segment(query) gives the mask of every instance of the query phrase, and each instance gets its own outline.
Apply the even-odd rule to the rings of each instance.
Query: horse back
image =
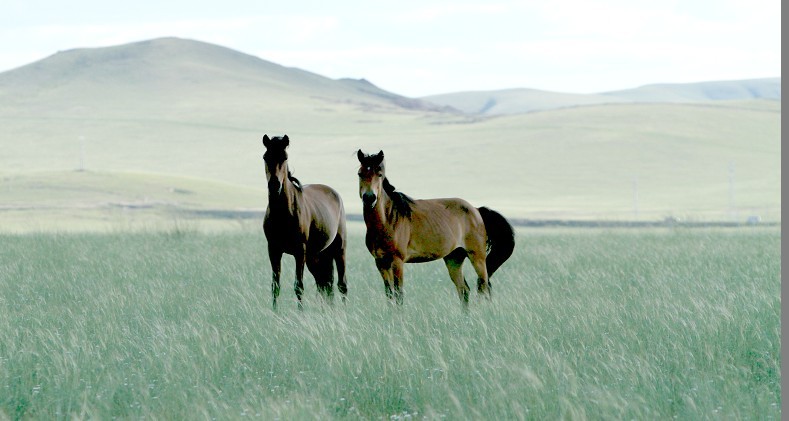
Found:
[[[409,225],[408,255],[410,259],[416,260],[436,258],[442,257],[459,247],[472,251],[484,246],[486,239],[484,224],[478,210],[466,201],[458,198],[442,198],[436,199],[414,200]]]
[[[464,231],[480,225],[484,226],[483,222],[478,210],[466,200],[458,198],[438,198],[436,199],[430,199],[416,200],[413,210],[417,216],[434,223],[437,221],[444,221],[456,226],[460,225]]]
[[[335,190],[328,186],[320,184],[312,184],[303,186],[303,195],[306,207],[308,207],[316,219],[335,220],[342,218],[344,221],[344,208],[342,200],[340,196]]]
[[[340,196],[335,190],[328,186],[320,184],[312,184],[303,186],[303,202],[302,207],[308,211],[309,221],[310,230],[313,231],[309,236],[317,235],[323,238],[325,237],[326,245],[332,241],[337,234],[344,235],[345,227],[345,214],[343,202]]]

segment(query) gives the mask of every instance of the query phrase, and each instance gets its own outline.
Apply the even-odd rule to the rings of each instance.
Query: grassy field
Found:
[[[748,216],[757,215],[766,221],[780,221],[780,103],[747,103],[716,106],[651,104],[587,107],[503,117],[463,124],[423,116],[368,115],[380,119],[369,123],[343,120],[349,116],[339,112],[333,125],[286,130],[292,136],[289,165],[301,182],[329,184],[342,194],[348,213],[360,213],[355,152],[359,147],[368,152],[386,151],[387,175],[398,189],[416,198],[462,197],[479,206],[487,205],[513,218],[550,219],[661,220],[669,216],[687,220],[744,222]],[[85,172],[72,171],[79,165],[79,141],[66,142],[54,131],[68,132],[67,122],[41,124],[46,130],[54,130],[48,144],[18,141],[31,133],[18,127],[18,135],[9,135],[7,152],[0,156],[0,193],[5,197],[0,207],[0,231],[10,231],[18,219],[5,206],[16,206],[28,212],[23,219],[40,220],[55,202],[64,221],[74,221],[70,214],[86,207],[112,214],[117,208],[107,203],[146,203],[152,207],[199,208],[265,208],[265,176],[262,166],[262,130],[243,130],[229,134],[191,124],[148,132],[152,126],[138,124],[139,140],[121,143],[106,130],[115,126],[121,134],[131,132],[104,121],[85,141]]]
[[[270,309],[269,271],[262,232],[206,234],[188,228],[146,233],[0,235],[0,418],[62,419],[66,418],[261,419],[484,419],[552,419],[563,418],[628,419],[781,418],[780,359],[780,229],[610,231],[606,230],[519,230],[515,256],[493,277],[493,302],[473,298],[469,313],[464,313],[441,262],[406,266],[405,305],[399,308],[387,304],[379,276],[363,245],[362,228],[354,224],[349,244],[349,303],[328,307],[316,296],[314,282],[308,276],[305,312],[297,311],[291,287],[283,290],[284,301],[277,314]],[[284,264],[285,279],[292,279],[293,265],[290,258]]]

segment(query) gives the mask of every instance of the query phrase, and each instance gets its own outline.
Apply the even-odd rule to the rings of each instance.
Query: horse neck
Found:
[[[392,215],[393,200],[391,200],[386,192],[382,191],[375,205],[372,209],[366,208],[363,209],[363,213],[364,219],[369,228],[371,226],[382,229],[387,226],[392,225],[396,221],[390,220],[389,215]]]
[[[282,194],[276,196],[273,201],[269,196],[269,206],[277,213],[289,214],[290,215],[295,216],[299,211],[303,197],[291,180],[286,176],[283,181]]]

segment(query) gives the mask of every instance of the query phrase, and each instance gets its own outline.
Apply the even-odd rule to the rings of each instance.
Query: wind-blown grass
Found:
[[[305,311],[296,310],[292,288],[286,283],[279,312],[271,311],[269,286],[270,274],[262,233],[209,235],[188,231],[144,234],[43,234],[0,237],[0,418],[226,418],[259,417],[267,419],[357,418],[538,419],[575,418],[646,419],[722,417],[780,419],[780,230],[738,230],[724,231],[520,231],[515,254],[493,278],[493,301],[475,299],[465,314],[441,262],[406,266],[405,305],[399,308],[386,303],[381,281],[358,233],[349,240],[349,303],[327,306],[316,296],[314,283],[308,275]],[[282,279],[293,279],[292,259],[285,260]],[[467,266],[466,277],[473,286],[472,272]]]

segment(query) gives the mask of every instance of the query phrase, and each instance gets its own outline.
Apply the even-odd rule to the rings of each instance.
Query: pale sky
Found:
[[[199,40],[232,48],[285,66],[296,67],[332,78],[365,78],[384,89],[411,97],[459,91],[516,88],[531,88],[574,93],[589,93],[629,88],[646,84],[777,77],[781,71],[781,35],[780,0],[587,0],[503,1],[489,0],[306,1],[228,0],[219,2],[143,0],[122,3],[104,0],[9,0],[0,5],[0,73],[46,57],[58,51],[84,47],[100,47],[170,36]]]

